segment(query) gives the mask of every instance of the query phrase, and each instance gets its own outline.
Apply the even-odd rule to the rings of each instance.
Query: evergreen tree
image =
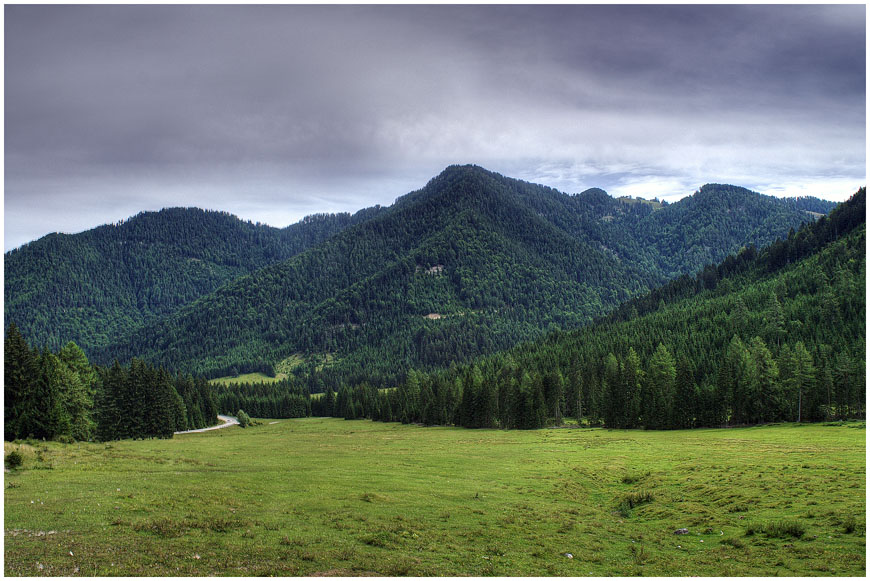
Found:
[[[99,369],[95,403],[94,417],[96,422],[96,435],[98,440],[107,441],[129,437],[132,433],[128,419],[125,413],[125,395],[128,378],[127,372],[116,360],[110,368]]]
[[[91,417],[93,407],[96,378],[96,373],[82,350],[73,342],[69,342],[58,354],[58,360],[65,366],[66,370],[61,370],[62,380],[60,386],[60,394],[61,404],[70,422],[68,435],[80,441],[88,441],[94,436],[95,424]]]
[[[562,424],[562,413],[561,406],[564,395],[564,380],[562,375],[557,371],[551,371],[543,377],[543,390],[546,404],[547,415],[557,427]]]
[[[676,369],[673,405],[671,416],[673,420],[673,427],[680,429],[694,428],[696,416],[700,414],[699,405],[699,399],[692,371],[688,360],[684,355],[677,360]]]
[[[626,405],[619,362],[611,351],[606,357],[604,361],[604,374],[602,384],[602,390],[604,394],[604,412],[603,414],[605,426],[612,428],[618,428],[623,427],[624,412]]]
[[[622,377],[621,381],[624,405],[621,422],[622,426],[628,428],[637,427],[641,413],[642,397],[641,387],[643,380],[643,373],[640,359],[633,347],[630,347],[622,368]],[[644,401],[644,415],[648,409]]]
[[[566,402],[566,413],[571,416],[576,418],[579,426],[581,424],[581,420],[583,413],[583,401],[584,397],[583,378],[579,363],[576,359],[572,359],[568,374],[566,392],[565,398]]]
[[[37,355],[32,351],[14,323],[11,323],[7,330],[4,345],[4,439],[11,440],[28,436],[26,431],[27,427],[22,425],[22,418],[25,414],[28,407],[33,405],[32,398],[35,391],[38,378],[38,370]]]
[[[752,403],[754,404],[750,412],[750,423],[770,422],[779,419],[779,409],[781,409],[782,396],[780,392],[779,371],[777,364],[763,339],[757,336],[751,340],[749,348],[752,362],[752,373],[751,380],[753,384],[752,392],[753,396]]]
[[[324,396],[324,401],[323,416],[334,416],[334,408],[336,404],[336,396],[331,386],[329,386]]]
[[[807,393],[811,393],[815,386],[815,380],[816,370],[812,360],[812,356],[807,350],[802,341],[798,341],[795,345],[793,353],[793,360],[794,366],[790,374],[789,383],[786,387],[787,394],[793,405],[794,415],[792,416],[797,422],[801,422],[803,418],[803,407],[804,399]]]
[[[674,385],[676,374],[676,366],[670,351],[660,342],[650,361],[644,384],[646,388],[644,400],[645,417],[644,426],[650,429],[661,429],[669,427],[671,423],[669,415],[674,397]]]
[[[786,333],[784,317],[781,304],[775,292],[771,292],[768,298],[767,310],[765,314],[765,331],[769,341],[777,346],[781,345]]]

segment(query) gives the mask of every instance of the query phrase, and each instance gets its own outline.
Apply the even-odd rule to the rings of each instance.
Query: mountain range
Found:
[[[508,178],[476,166],[451,166],[421,189],[398,198],[392,206],[367,208],[354,214],[316,215],[283,229],[244,222],[226,213],[177,208],[141,214],[123,222],[72,235],[52,234],[5,254],[5,314],[32,343],[56,348],[72,339],[97,363],[137,356],[172,369],[216,376],[252,371],[309,373],[318,370],[316,381],[323,384],[364,381],[390,386],[409,368],[434,369],[513,346],[556,328],[575,328],[679,275],[693,273],[748,246],[764,246],[831,210],[836,204],[814,198],[778,199],[731,185],[709,184],[674,204],[610,196],[598,188],[571,196],[547,187]]]

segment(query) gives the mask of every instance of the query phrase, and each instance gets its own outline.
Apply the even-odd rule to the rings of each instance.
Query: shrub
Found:
[[[61,434],[56,437],[54,441],[65,444],[70,444],[75,443],[75,439],[71,436],[67,434]]]
[[[17,450],[11,452],[5,456],[5,463],[8,468],[13,469],[17,468],[22,465],[23,461],[23,456]]]
[[[240,409],[237,413],[237,419],[239,422],[240,427],[245,428],[251,424],[251,418],[244,411]]]

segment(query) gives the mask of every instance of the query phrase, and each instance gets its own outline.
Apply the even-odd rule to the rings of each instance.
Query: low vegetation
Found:
[[[863,422],[673,431],[612,430],[575,428],[522,431],[459,429],[332,419],[307,418],[158,439],[104,443],[6,442],[5,456],[18,452],[22,465],[5,475],[5,575],[165,575],[363,575],[684,576],[865,575],[865,433]]]

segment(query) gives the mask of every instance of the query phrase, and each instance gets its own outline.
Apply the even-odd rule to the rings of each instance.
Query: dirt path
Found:
[[[234,417],[225,415],[217,415],[218,419],[222,421],[222,423],[218,425],[199,429],[175,432],[173,434],[180,434],[195,433],[218,429],[227,427],[233,425],[237,425],[239,424],[238,420]]]

